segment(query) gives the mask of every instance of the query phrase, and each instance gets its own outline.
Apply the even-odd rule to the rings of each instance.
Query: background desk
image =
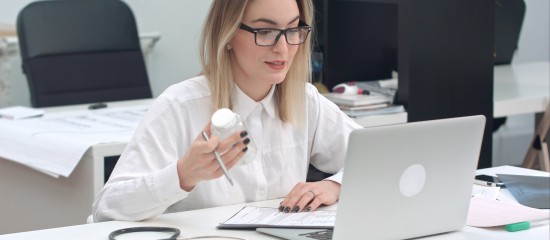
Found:
[[[97,144],[88,149],[72,173],[68,178],[61,177],[55,178],[15,162],[0,158],[0,234],[56,227],[86,223],[86,217],[90,214],[93,200],[102,187],[104,179],[103,175],[104,163],[104,158],[108,156],[117,156],[121,154],[127,142],[119,143],[111,143]],[[108,103],[109,107],[120,107],[150,104],[150,99],[115,102]],[[70,111],[86,109],[88,105],[75,105],[62,107],[44,108],[48,112],[55,112]]]
[[[546,107],[549,103],[550,85],[550,73],[549,75],[550,62],[545,61],[543,62],[537,62],[497,66],[494,70],[494,118],[511,116],[504,126],[497,131],[493,133],[493,156],[492,158],[493,166],[506,165],[519,165],[522,163],[526,153],[534,136],[534,132],[539,122]],[[536,119],[533,123],[531,119]]]
[[[230,217],[244,206],[260,206],[277,207],[281,199],[267,201],[234,205],[183,212],[162,215],[154,219],[143,222],[127,222],[115,221],[91,224],[36,231],[5,235],[0,235],[0,240],[7,239],[13,240],[26,239],[58,240],[65,239],[106,239],[109,233],[120,228],[139,226],[167,226],[179,228],[182,232],[182,236],[217,235],[236,236],[255,240],[270,239],[279,239],[249,230],[216,230],[217,225]],[[447,234],[429,237],[424,239],[478,240],[497,239],[505,240],[520,239],[538,240],[549,239],[550,235],[548,222],[525,231],[513,232],[506,232],[503,227],[483,228],[465,227],[460,231]],[[478,173],[492,174],[497,173],[515,173],[548,176],[548,173],[524,169],[505,167],[479,170]],[[337,206],[329,206],[333,209]]]
[[[91,213],[91,207],[94,199],[102,189],[105,181],[105,161],[116,161],[123,151],[130,139],[126,141],[95,144],[89,148],[76,167],[73,173],[67,178],[61,177],[55,178],[15,162],[0,158],[0,234],[10,233],[56,227],[66,226],[85,223],[87,218]],[[371,126],[393,124],[406,122],[406,113],[361,118],[363,126]],[[109,108],[147,105],[151,103],[151,99],[114,102],[108,103]],[[59,107],[45,108],[46,112],[66,112],[86,109],[88,105],[76,105]]]
[[[549,103],[550,87],[550,62],[546,61],[544,62],[538,62],[519,64],[495,66],[494,71],[494,101],[493,114],[495,118],[521,114],[543,112]]]

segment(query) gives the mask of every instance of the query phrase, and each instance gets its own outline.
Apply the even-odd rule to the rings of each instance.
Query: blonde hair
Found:
[[[220,108],[232,108],[236,97],[230,58],[231,51],[226,48],[240,26],[246,5],[251,0],[213,0],[211,7],[203,28],[200,51],[202,72],[209,81],[212,95],[214,110]],[[305,43],[300,45],[284,81],[276,86],[275,95],[279,116],[282,121],[297,124],[303,123],[305,111],[305,87],[307,82],[311,82],[311,40],[314,34],[310,34]],[[300,21],[312,27],[314,11],[311,0],[297,0],[300,16]]]

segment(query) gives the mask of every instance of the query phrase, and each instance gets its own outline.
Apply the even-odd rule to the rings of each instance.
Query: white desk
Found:
[[[91,214],[91,207],[94,199],[102,189],[105,181],[104,176],[104,162],[105,157],[120,156],[130,139],[126,141],[96,144],[87,151],[69,178],[54,178],[23,165],[0,158],[0,234],[1,234],[72,225],[85,223],[87,216]],[[391,114],[387,115],[369,117],[360,119],[363,126],[374,126],[401,123],[406,122],[406,112],[395,115]],[[147,105],[151,103],[151,99],[114,102],[107,103],[109,108],[142,105]],[[46,113],[75,111],[86,109],[88,105],[75,105],[69,106],[45,108]]]
[[[26,239],[58,240],[65,239],[106,239],[110,232],[121,228],[139,226],[167,226],[179,228],[182,232],[182,236],[216,235],[235,236],[251,239],[279,239],[248,230],[217,230],[216,227],[219,223],[227,219],[235,213],[245,205],[277,207],[281,199],[267,201],[234,205],[176,213],[162,215],[154,219],[143,222],[126,222],[116,221],[82,225],[5,235],[0,235],[0,240],[7,239],[13,240]],[[549,226],[547,223],[535,226],[528,230],[516,232],[507,232],[503,227],[481,228],[470,227],[466,226],[461,231],[429,237],[424,239],[464,239],[472,240],[481,239],[485,240],[488,239],[515,240],[520,239],[541,240],[550,238]],[[548,176],[548,173],[537,171],[512,167],[501,167],[497,168],[478,170],[478,173],[490,174],[499,173],[506,173],[529,174],[535,175]],[[334,205],[328,208],[335,208]]]
[[[87,216],[91,214],[91,207],[94,199],[103,186],[104,178],[104,158],[110,156],[117,156],[121,154],[126,145],[127,142],[97,144],[88,149],[69,178],[60,177],[55,178],[15,162],[0,158],[0,234],[72,225],[85,223]],[[108,103],[108,107],[120,107],[150,104],[151,99],[113,102]],[[45,108],[46,112],[72,111],[86,109],[88,105],[75,105],[71,106]]]
[[[494,117],[501,117],[521,114],[543,112],[549,103],[550,87],[550,73],[549,75],[550,62],[546,61],[544,62],[538,62],[497,66],[494,69],[494,108],[493,113]]]

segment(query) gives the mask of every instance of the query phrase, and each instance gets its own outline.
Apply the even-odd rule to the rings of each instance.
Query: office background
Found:
[[[157,1],[143,0],[125,0],[133,10],[136,17],[140,33],[157,32],[161,33],[161,39],[148,57],[148,69],[154,96],[158,96],[164,89],[170,85],[198,74],[200,70],[197,49],[201,25],[211,1],[197,0],[161,0]],[[527,9],[519,44],[519,50],[514,57],[514,63],[532,62],[549,59],[548,6],[548,1],[534,0],[526,0]],[[495,133],[493,141],[494,145],[493,158],[499,160],[492,165],[518,164],[522,159],[533,132],[533,116],[525,116],[510,117],[505,127]],[[11,69],[9,79],[12,84],[12,97],[10,105],[30,105],[28,89],[26,80],[21,71],[19,55],[10,57],[9,62]],[[30,0],[17,1],[13,0],[0,1],[0,23],[14,24],[17,14]]]
[[[210,1],[198,0],[189,0],[185,1],[171,0],[150,1],[146,0],[124,0],[132,9],[136,17],[139,31],[143,33],[148,32],[157,32],[161,33],[161,39],[147,57],[148,72],[154,97],[158,96],[167,87],[182,80],[187,79],[198,74],[200,70],[200,66],[198,54],[198,44],[202,22],[206,15]],[[526,13],[519,41],[518,50],[513,59],[513,63],[518,63],[548,60],[550,55],[549,30],[548,25],[549,19],[549,1],[533,0],[525,0],[526,6]],[[534,127],[534,118],[531,114],[508,117],[507,123],[493,135],[493,165],[518,164],[528,146]],[[11,82],[11,101],[8,105],[30,105],[30,100],[27,83],[20,66],[21,62],[19,56],[13,56],[8,61],[10,68],[8,77]],[[34,1],[30,0],[7,0],[0,2],[0,23],[14,25],[17,14],[25,5]],[[1,107],[6,103],[0,103]]]
[[[201,25],[211,1],[197,0],[182,1],[174,0],[151,1],[143,0],[125,0],[133,10],[137,20],[139,32],[157,32],[161,33],[161,38],[147,58],[148,68],[153,95],[157,96],[170,85],[198,74],[200,68],[197,48],[199,39]],[[526,0],[526,13],[520,38],[518,50],[513,59],[513,63],[531,62],[549,59],[549,31],[547,23],[549,22],[549,1]],[[522,158],[533,131],[533,115],[510,117],[506,125],[494,134],[493,147],[494,145],[493,158],[497,160],[494,165],[517,164],[518,159]],[[21,63],[18,56],[12,56],[7,63],[11,65],[8,77],[11,83],[11,100],[8,105],[30,105],[30,101],[27,83],[20,67]],[[33,0],[26,0],[14,1],[0,1],[0,23],[14,24],[18,11]],[[0,103],[1,107],[6,103]]]
[[[136,17],[139,32],[160,32],[161,40],[156,44],[148,62],[148,69],[154,97],[158,95],[165,89],[172,84],[199,74],[200,66],[198,54],[198,44],[202,22],[206,15],[210,1],[200,0],[161,0],[157,1],[139,0],[124,0],[132,9]],[[533,0],[525,0],[527,8],[519,44],[518,51],[514,57],[513,63],[529,62],[544,60],[548,60],[550,55],[549,30],[548,25],[549,19],[549,1]],[[31,105],[25,78],[21,71],[18,56],[10,61],[11,67],[10,78],[13,83],[12,105]],[[15,24],[17,13],[27,4],[34,1],[30,0],[2,0],[0,4],[0,23]]]

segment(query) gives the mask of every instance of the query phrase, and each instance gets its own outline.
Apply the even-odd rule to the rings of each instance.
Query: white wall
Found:
[[[197,75],[200,71],[200,65],[198,53],[200,31],[211,1],[207,0],[124,0],[133,11],[137,22],[139,32],[158,32],[162,35],[160,41],[156,44],[152,53],[148,58],[148,71],[154,96],[157,96],[170,85]],[[10,105],[23,105],[30,106],[30,99],[26,80],[21,70],[21,62],[18,55],[9,58],[10,71],[8,75],[12,90]],[[36,0],[0,0],[0,23],[15,25],[18,12],[26,5]]]
[[[530,62],[546,60],[550,60],[550,45],[549,41],[550,35],[550,29],[549,25],[550,21],[549,13],[550,5],[550,1],[546,0],[524,0],[526,4],[526,12],[518,45],[518,51],[513,59],[513,63]]]
[[[164,89],[173,84],[197,75],[200,71],[200,66],[198,50],[200,34],[201,28],[211,2],[210,0],[125,0],[132,9],[136,17],[139,31],[142,32],[149,32],[158,31],[162,35],[161,39],[155,47],[150,57],[149,74],[154,96],[158,96]]]

